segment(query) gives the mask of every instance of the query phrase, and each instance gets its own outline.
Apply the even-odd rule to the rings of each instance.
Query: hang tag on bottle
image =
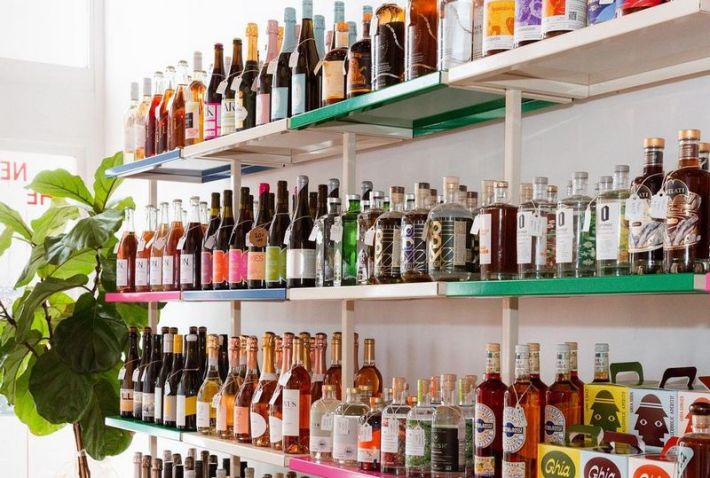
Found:
[[[186,235],[185,235],[181,237],[177,244],[176,249],[181,251],[183,247],[186,240]]]
[[[165,396],[170,395],[171,389],[170,384],[167,380],[165,383],[163,394]]]
[[[286,230],[284,235],[283,246],[288,246],[289,242],[290,242],[291,232],[291,225],[290,223]]]
[[[257,76],[256,78],[255,76],[253,83],[252,81],[251,90],[252,92],[256,92],[258,91],[259,81],[259,76]]]
[[[238,75],[233,79],[231,87],[231,90],[236,92],[237,91],[239,90],[242,80],[242,75]]]
[[[121,368],[120,372],[119,370],[118,379],[120,381],[122,381],[125,376],[126,371],[125,368]]]
[[[330,233],[330,240],[334,242],[339,242],[342,240],[343,232],[343,228],[341,224],[336,223],[331,226]]]
[[[372,426],[366,423],[360,425],[358,432],[358,441],[368,442],[372,441]]]
[[[308,240],[311,241],[315,241],[318,237],[318,235],[320,230],[319,223],[315,223],[313,227],[309,236]]]
[[[150,249],[152,246],[155,240],[155,237],[153,237],[145,244],[145,248],[148,249]]]
[[[374,241],[375,233],[374,227],[372,227],[367,230],[365,234],[364,239],[365,244],[369,246],[373,246],[374,245]]]
[[[216,240],[216,234],[213,234],[206,239],[204,244],[204,248],[212,250],[214,247]]]
[[[266,72],[267,74],[272,75],[277,72],[278,63],[278,59],[274,59],[268,64]]]
[[[212,401],[211,406],[216,409],[220,407],[221,398],[221,394],[219,393],[218,393],[214,395]]]
[[[666,219],[666,214],[668,202],[668,197],[662,192],[664,191],[660,191],[651,197],[650,213],[651,217],[657,219]]]
[[[470,234],[477,235],[479,234],[480,229],[481,217],[479,213],[474,219],[470,230]]]
[[[314,74],[316,74],[317,75],[320,70],[323,66],[323,60],[320,60],[316,65],[314,69]]]
[[[140,370],[141,369],[137,368],[133,371],[132,378],[132,380],[134,383],[138,381],[139,378]]]
[[[591,227],[591,204],[592,203],[588,204],[584,212],[584,216],[582,230],[584,232],[589,232]]]
[[[291,54],[289,58],[289,66],[290,68],[294,68],[297,64],[298,63],[299,55],[298,50],[294,50]]]
[[[647,207],[647,202],[640,199],[635,193],[625,200],[625,219],[629,221],[633,221],[641,219],[645,214]]]
[[[143,252],[145,249],[145,242],[142,237],[137,246],[137,252]]]
[[[538,213],[534,213],[531,218],[531,234],[536,237],[544,237],[546,230],[546,218],[541,217]]]
[[[216,92],[221,95],[224,94],[228,86],[228,79],[225,79],[220,82],[217,87]]]

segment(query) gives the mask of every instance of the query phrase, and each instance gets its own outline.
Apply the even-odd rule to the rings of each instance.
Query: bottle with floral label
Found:
[[[579,398],[579,391],[570,380],[569,353],[569,346],[565,344],[558,344],[556,348],[556,379],[546,392],[544,425],[545,433],[545,443],[564,445],[565,441],[565,434],[567,427],[581,423],[582,415],[581,404]]]
[[[407,416],[410,410],[409,404],[407,406],[408,386],[405,377],[394,377],[392,389],[393,397],[392,403],[385,408],[382,415],[382,443],[381,464],[382,472],[387,473],[402,475],[406,473],[405,463],[406,429]]]
[[[435,409],[431,403],[430,386],[432,382],[428,379],[418,379],[417,384],[417,403],[409,412],[407,418],[407,426],[405,442],[405,465],[407,477],[426,477],[431,475],[431,435],[432,419]]]
[[[499,478],[502,465],[502,456],[503,452],[501,427],[503,419],[504,399],[507,386],[502,382],[500,374],[500,344],[490,342],[486,347],[487,357],[485,379],[476,389],[475,448],[474,464],[476,477],[492,477]]]

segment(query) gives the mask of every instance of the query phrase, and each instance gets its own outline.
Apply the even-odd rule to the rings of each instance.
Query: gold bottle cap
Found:
[[[678,135],[678,139],[681,140],[685,139],[686,140],[699,140],[701,134],[700,130],[696,129],[686,129],[684,130],[679,130]]]
[[[255,23],[248,23],[246,27],[246,35],[247,37],[252,36],[257,36],[258,34],[258,25]]]
[[[373,408],[377,408],[381,407],[384,403],[384,400],[380,397],[370,397],[369,399],[370,407]]]
[[[498,343],[487,343],[486,346],[486,350],[489,352],[500,352],[500,344]]]
[[[539,352],[540,350],[540,344],[538,343],[529,343],[527,344],[530,352],[534,352],[532,351]]]
[[[575,350],[577,350],[578,346],[578,343],[576,342],[565,342],[569,347],[570,351]]]
[[[519,187],[520,193],[520,202],[526,202],[532,200],[533,194],[533,183],[521,183]]]
[[[183,352],[183,336],[179,334],[175,334],[173,337],[173,353],[174,353],[178,354]]]
[[[247,340],[247,343],[248,351],[258,351],[258,338],[255,336],[249,336]]]
[[[231,350],[236,351],[240,349],[241,342],[239,337],[231,337],[229,340],[229,344],[228,349]]]
[[[209,334],[207,338],[207,347],[210,348],[219,348],[219,336],[215,334]]]
[[[644,146],[645,148],[650,147],[655,147],[664,148],[665,146],[665,140],[662,138],[651,137],[649,138],[645,138],[644,141]]]
[[[710,152],[710,143],[704,142],[700,142],[699,145],[699,152],[705,153],[706,152]]]
[[[546,192],[548,193],[552,193],[556,194],[558,191],[558,187],[555,185],[548,185],[546,188]]]

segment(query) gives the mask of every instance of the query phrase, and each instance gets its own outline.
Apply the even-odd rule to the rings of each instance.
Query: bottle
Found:
[[[141,160],[145,158],[146,138],[146,129],[148,117],[148,113],[151,107],[152,101],[152,87],[151,78],[143,78],[143,95],[142,99],[138,104],[135,111],[132,132],[133,140],[134,160]],[[124,164],[128,161],[124,151]]]
[[[313,360],[311,354],[311,337],[309,332],[302,331],[299,335],[301,340],[302,350],[302,355],[303,365],[310,377],[312,377],[312,367]],[[311,386],[313,382],[312,378],[311,379]],[[311,404],[313,401],[311,399]],[[310,388],[309,393],[310,395]]]
[[[626,201],[629,197],[629,182],[628,178],[629,170],[629,165],[617,165],[614,170],[613,185],[611,190],[601,193],[596,203],[596,272],[598,276],[613,275],[625,275],[629,273],[630,266],[629,259],[629,224],[625,213]]]
[[[487,56],[509,50],[514,47],[514,32],[515,2],[510,0],[484,0],[483,5],[483,21],[482,44],[482,52],[483,56]]]
[[[362,27],[362,35],[361,39],[352,44],[348,50],[347,89],[347,97],[350,98],[370,92],[372,88],[371,84],[372,78],[372,60],[371,49],[370,26],[372,18],[372,7],[368,5],[363,6]]]
[[[138,332],[136,327],[129,327],[128,336],[129,342],[128,351],[122,368],[119,377],[121,381],[120,390],[120,416],[126,418],[133,418],[134,386],[134,372],[138,370],[140,358],[138,348]]]
[[[505,393],[505,405],[502,424],[503,446],[502,476],[517,476],[527,478],[533,478],[537,477],[536,470],[537,451],[541,429],[540,414],[542,402],[540,391],[530,382],[529,367],[530,362],[528,345],[515,345],[516,352],[515,381]]]
[[[540,343],[528,343],[530,375],[530,382],[540,393],[540,397],[541,403],[539,424],[540,422],[540,430],[539,441],[540,443],[544,442],[545,430],[544,431],[545,406],[546,394],[549,387],[540,379]]]
[[[272,75],[270,117],[271,121],[287,118],[291,116],[291,68],[289,64],[290,57],[296,47],[296,37],[295,33],[296,21],[296,10],[291,7],[284,8],[284,40],[275,65],[271,65]]]
[[[173,348],[174,335],[178,332],[176,328],[172,328],[162,335],[162,360],[158,372],[153,377],[154,381],[152,385],[153,395],[153,422],[157,424],[162,424],[163,420],[163,394],[167,378],[171,371],[174,359]],[[146,382],[144,379],[144,389],[146,389]],[[151,390],[151,384],[147,389]],[[146,416],[144,406],[144,417]]]
[[[239,363],[240,341],[239,337],[231,337],[229,341],[229,355],[230,369],[227,377],[218,393],[216,412],[216,435],[225,439],[234,439],[234,405],[236,396],[242,384],[242,378],[240,377],[238,367]]]
[[[247,370],[243,381],[234,402],[234,436],[237,441],[241,443],[252,443],[252,436],[250,426],[251,405],[254,392],[257,387],[259,379],[257,368],[257,364],[258,342],[256,336],[250,336],[247,341]]]
[[[661,2],[654,0],[624,0],[620,7],[620,12],[616,15],[626,15],[655,6],[660,5]]]
[[[269,183],[260,183],[259,188],[259,211],[252,228],[247,234],[248,255],[247,258],[247,286],[251,289],[260,289],[265,288],[266,284],[265,261],[265,254],[269,233],[268,229],[272,221],[271,213],[269,209]]]
[[[581,423],[581,404],[579,400],[579,389],[570,381],[569,348],[568,344],[558,344],[556,348],[556,379],[546,392],[544,427],[545,431],[545,443],[565,445],[565,434],[567,427]]]
[[[509,204],[508,185],[507,181],[497,181],[494,186],[494,203],[481,208],[479,237],[481,280],[500,280],[513,279],[517,277],[516,237],[518,218],[518,208]]]
[[[569,346],[570,356],[570,380],[577,389],[578,390],[581,413],[584,411],[584,382],[582,382],[578,375],[578,346],[577,342],[565,342]]]
[[[300,337],[293,337],[293,363],[289,371],[284,375],[282,395],[282,402],[283,420],[282,424],[283,442],[283,451],[288,454],[304,454],[309,452],[309,423],[311,403],[310,391],[311,381],[308,373],[303,365],[303,349]]]
[[[215,235],[214,246],[212,250],[212,255],[213,259],[212,270],[213,275],[212,280],[213,288],[217,290],[229,288],[229,255],[230,249],[229,245],[232,232],[234,228],[233,205],[232,194],[232,190],[224,190],[223,195],[222,212],[219,227]]]
[[[441,378],[442,392],[442,403],[436,407],[432,416],[431,441],[431,462],[432,478],[462,477],[465,470],[465,419],[462,411],[457,404],[456,395],[456,374],[442,374]]]
[[[401,475],[405,473],[405,448],[406,426],[407,418],[410,408],[406,403],[406,398],[408,394],[408,386],[404,377],[394,377],[392,386],[393,400],[391,404],[385,407],[382,414],[382,438],[381,469],[383,473],[388,473]]]
[[[349,48],[354,44],[357,39],[357,24],[353,21],[349,21],[347,22],[348,28],[348,48]]]
[[[374,247],[375,231],[374,227],[377,219],[383,212],[383,207],[384,193],[381,191],[372,192],[371,202],[368,199],[368,207],[361,212],[358,216],[357,223],[358,246],[357,259],[357,284],[370,284],[374,276],[374,262],[375,252]]]
[[[444,0],[439,2],[439,11],[438,34],[439,38],[438,45],[438,70],[446,70],[464,64],[470,61],[472,57],[473,31],[474,26],[473,15],[473,0]]]
[[[334,385],[323,385],[323,396],[312,404],[310,412],[310,433],[309,444],[310,454],[312,458],[318,461],[331,461],[333,449],[333,429],[334,417],[336,410],[341,402],[336,396],[336,389]]]
[[[283,443],[283,391],[286,383],[290,377],[289,373],[293,357],[293,342],[294,334],[287,332],[283,334],[281,343],[282,357],[279,380],[269,403],[269,427],[271,448],[277,450],[284,450]],[[293,420],[293,410],[290,414],[289,419]],[[289,397],[293,398],[294,393],[289,392]],[[292,422],[289,426],[293,428]]]
[[[517,251],[518,277],[522,279],[533,278],[550,278],[554,276],[555,268],[554,230],[555,224],[555,204],[547,199],[548,177],[534,177],[534,184],[525,183],[521,184],[521,203],[518,209],[517,218]]]
[[[178,388],[184,368],[183,345],[183,335],[177,334],[173,334],[173,359],[172,366],[164,384],[162,413],[163,417],[162,424],[168,427],[176,427],[177,423],[177,400]]]
[[[248,23],[246,28],[247,44],[247,54],[245,66],[238,87],[235,111],[235,128],[237,131],[251,128],[256,125],[256,114],[257,92],[256,84],[259,74],[258,45],[258,26],[254,23]]]
[[[406,282],[426,282],[432,280],[427,271],[426,242],[424,231],[429,211],[426,207],[427,198],[430,194],[430,184],[420,182],[413,185],[416,192],[414,207],[403,215],[401,221],[401,245],[400,268],[402,280]]]
[[[361,419],[370,411],[369,406],[363,402],[357,388],[348,387],[346,391],[346,400],[338,405],[334,412],[333,420],[332,443],[332,456],[334,461],[340,465],[356,465],[357,461],[358,439],[359,428]]]
[[[311,392],[311,400],[314,402],[321,398],[326,369],[326,363],[327,335],[319,332],[315,335],[314,340],[315,349],[314,358],[314,366],[311,381],[312,379]]]
[[[466,267],[466,250],[471,247],[470,231],[473,220],[471,213],[458,203],[458,190],[459,182],[458,177],[446,176],[443,180],[446,197],[444,204],[437,205],[429,212],[427,231],[427,257],[429,274],[434,281],[467,280],[471,277]]]
[[[209,210],[206,230],[203,224],[204,238],[201,249],[201,259],[200,263],[201,279],[201,286],[203,290],[213,290],[213,254],[212,252],[216,241],[216,237],[220,223],[220,193],[214,191],[211,195],[211,206]]]
[[[233,53],[229,73],[226,79],[218,86],[219,90],[224,89],[221,100],[220,107],[220,135],[226,135],[237,131],[235,117],[237,108],[235,97],[235,90],[238,90],[242,75],[244,71],[244,66],[242,58],[242,40],[238,38],[234,38],[232,42]],[[224,88],[220,87],[224,84]]]
[[[149,282],[151,291],[159,291],[163,290],[162,279],[163,252],[167,239],[169,231],[169,203],[163,201],[160,205],[160,222],[152,243],[149,246],[150,251],[149,266]]]
[[[315,70],[320,58],[314,37],[313,24],[313,0],[302,0],[302,20],[299,40],[295,51],[291,56],[289,63],[292,69],[291,95],[292,99],[291,108],[292,115],[300,114],[318,108],[320,104],[320,85],[317,72]]]
[[[185,338],[187,354],[186,354],[185,367],[182,372],[179,383],[177,387],[176,410],[176,426],[179,430],[192,431],[196,431],[197,427],[197,397],[200,387],[201,380],[199,374],[199,356],[197,335],[193,334],[188,334]]]
[[[706,142],[699,142],[699,157],[701,169],[708,171],[709,166],[710,152],[710,143]]]
[[[662,189],[664,176],[663,167],[663,155],[665,144],[664,138],[644,138],[644,166],[642,175],[634,179],[631,185],[630,198],[627,202],[625,210],[629,223],[629,259],[632,274],[654,274],[662,271],[663,263],[663,236],[664,220],[652,217],[650,211],[652,197]]]
[[[475,473],[475,466],[474,459],[475,451],[474,440],[475,410],[474,397],[477,377],[474,375],[466,375],[458,380],[458,404],[464,416],[465,424],[465,476],[469,477],[473,477]]]
[[[692,433],[687,433],[679,439],[678,443],[679,453],[679,457],[691,457],[678,476],[682,478],[700,478],[710,476],[710,404],[698,400],[690,406],[690,410],[692,425]]]
[[[181,239],[182,245],[179,256],[180,264],[180,286],[181,290],[197,290],[201,289],[201,264],[202,246],[204,239],[203,231],[199,217],[199,197],[191,197],[190,202],[191,208],[189,225],[183,239]]]
[[[236,224],[233,228],[229,242],[229,289],[247,289],[247,276],[248,250],[246,244],[246,235],[252,229],[253,221],[253,203],[250,196],[248,187],[242,187],[240,191],[240,209]]]
[[[362,368],[359,369],[355,377],[354,382],[356,387],[368,385],[372,387],[374,397],[378,397],[382,395],[383,383],[382,376],[375,364],[375,338],[365,338],[364,362]]]
[[[315,264],[316,286],[321,287],[341,286],[342,280],[342,252],[343,230],[341,215],[341,203],[339,198],[335,197],[327,197],[328,207],[328,213],[320,217],[315,223],[311,236],[315,234],[316,248]]]
[[[557,277],[586,277],[594,275],[596,255],[594,233],[591,226],[595,223],[594,217],[595,211],[592,207],[593,199],[587,195],[588,174],[584,172],[575,172],[573,183],[573,194],[561,200],[557,205],[556,218],[556,251]]]
[[[162,102],[164,86],[163,83],[164,80],[162,72],[156,71],[153,76],[153,84],[152,86],[153,94],[149,109],[147,112],[145,122],[145,157],[150,157],[156,155],[156,141],[159,129],[159,110]]]
[[[385,405],[383,397],[370,397],[370,411],[359,419],[359,426],[357,444],[357,463],[358,469],[369,471],[379,471],[380,467],[381,441],[381,434],[382,412]]]
[[[222,99],[223,95],[218,90],[220,85],[224,79],[225,75],[223,57],[223,45],[217,42],[214,46],[214,57],[211,75],[205,98],[204,109],[204,139],[209,140],[221,136],[221,119]]]
[[[698,149],[700,130],[681,130],[678,135],[679,141],[678,169],[667,174],[663,189],[666,196],[664,246],[664,272],[669,273],[691,272],[704,273],[708,271],[708,261],[710,234],[708,227],[710,201],[701,202],[710,196],[710,173],[700,168]]]
[[[313,221],[308,210],[308,177],[300,174],[297,179],[297,189],[298,193],[293,220],[288,234],[287,247],[287,284],[288,288],[299,287],[315,287],[315,242],[309,238],[313,227]],[[311,0],[304,0],[305,7]]]
[[[407,27],[406,40],[406,60],[405,79],[410,80],[437,71],[438,55],[439,14],[437,0],[409,0],[406,11],[406,23]]]
[[[184,235],[184,228],[182,220],[182,201],[178,199],[173,200],[173,220],[170,227],[162,254],[162,289],[166,291],[171,291],[180,290],[180,251],[179,243]]]
[[[405,19],[404,10],[395,3],[384,3],[375,11],[374,30],[374,36],[372,42],[372,64],[373,68],[372,79],[372,89],[376,90],[399,83],[404,82],[405,60],[405,33],[404,29]]]
[[[391,186],[392,210],[382,214],[376,219],[374,227],[375,234],[374,239],[374,282],[379,284],[390,283],[396,283],[401,281],[400,267],[401,257],[401,225],[404,214],[404,187],[398,186]]]
[[[174,85],[176,71],[174,66],[167,66],[165,70],[165,75],[162,83],[163,93],[159,107],[155,111],[155,120],[156,124],[155,131],[155,144],[154,148],[155,154],[160,154],[168,150],[169,111],[174,92],[175,83]]]
[[[608,343],[596,343],[594,348],[595,352],[594,367],[594,376],[593,383],[610,383],[609,347]]]
[[[348,204],[348,208],[341,218],[342,228],[343,234],[341,246],[342,265],[341,268],[341,285],[355,285],[357,277],[358,237],[358,216],[360,212],[360,195],[356,194],[348,194],[346,197]]]
[[[157,211],[155,207],[149,204],[145,208],[145,227],[137,244],[135,266],[135,292],[150,292],[150,263],[151,249],[157,229]]]
[[[286,286],[286,258],[287,250],[284,240],[285,236],[290,224],[290,219],[288,211],[288,198],[287,185],[286,181],[278,181],[277,186],[277,204],[276,213],[273,217],[270,225],[268,229],[268,240],[265,255],[265,264],[266,288],[282,288]]]
[[[543,39],[541,26],[542,18],[542,0],[524,0],[515,3],[514,32],[514,47],[517,48]]]
[[[167,138],[167,149],[172,150],[185,147],[186,118],[186,101],[188,98],[187,85],[188,65],[187,61],[182,60],[178,62],[175,77],[176,89],[169,103]]]
[[[323,106],[334,104],[345,99],[346,95],[346,77],[345,64],[348,54],[348,30],[347,23],[340,22],[336,24],[337,29],[335,35],[334,46],[325,56],[322,63],[322,90],[321,97]]]
[[[136,120],[139,102],[139,86],[137,82],[131,82],[131,94],[129,107],[124,115],[123,124],[124,139],[123,156],[124,164],[135,160],[136,137],[135,133],[136,127]]]
[[[548,38],[586,27],[587,2],[583,0],[566,0],[562,2],[556,2],[552,0],[542,0],[542,10],[541,29],[543,38]]]
[[[503,424],[504,397],[508,387],[502,382],[500,375],[500,345],[496,343],[488,343],[486,347],[487,357],[485,379],[476,389],[476,424],[474,441],[475,445],[475,452],[474,463],[476,477],[494,477],[499,478],[502,465],[503,446],[502,441],[502,431],[497,424]]]
[[[155,384],[162,365],[162,346],[163,335],[157,333],[152,336],[152,348],[149,354],[150,360],[147,362],[139,376],[141,383],[140,389],[141,397],[140,403],[141,409],[138,417],[134,412],[134,418],[140,417],[142,421],[152,423],[155,417]],[[137,404],[135,388],[134,389],[134,406]],[[167,332],[167,327],[162,328]]]
[[[219,337],[218,368],[220,377],[223,382],[227,379],[229,373],[230,365],[229,361],[228,342],[228,334],[220,334]]]
[[[323,58],[327,52],[325,45],[326,45],[325,36],[325,17],[322,15],[315,15],[313,18],[313,28],[315,41],[316,45],[316,49],[318,54],[319,60]],[[296,38],[300,38],[300,33],[302,25],[297,25],[296,30]]]
[[[341,343],[342,338],[340,332],[335,332],[332,337],[331,348],[331,363],[325,374],[323,381],[324,386],[327,385],[331,385],[335,388],[336,398],[341,401],[342,383],[342,364],[341,366],[342,354]]]
[[[257,386],[252,397],[250,408],[250,417],[251,443],[256,446],[265,447],[270,447],[269,412],[269,403],[277,385],[277,376],[274,369],[274,334],[270,332],[265,332],[262,339],[263,361],[263,369]]]
[[[310,192],[309,195],[309,214],[314,221],[318,218],[318,192]]]
[[[192,80],[185,92],[186,97],[184,109],[184,145],[193,145],[204,141],[204,108],[206,87],[203,81],[205,76],[202,66],[202,53],[196,50],[193,55],[193,69]]]
[[[255,114],[255,125],[265,124],[271,121],[272,70],[277,66],[275,62],[273,67],[271,64],[276,61],[279,54],[278,43],[278,38],[279,28],[277,20],[268,20],[267,27],[268,44],[266,58],[258,75],[257,84],[257,90]]]
[[[116,287],[119,292],[135,292],[135,283],[136,261],[138,242],[135,234],[134,219],[134,208],[126,208],[124,212],[124,230],[118,246],[116,262]]]
[[[214,397],[219,393],[222,388],[222,381],[219,374],[218,364],[219,336],[212,334],[208,338],[208,368],[206,373],[206,377],[199,389],[197,396],[197,414],[196,423],[198,432],[208,435],[213,435],[216,431],[217,411],[214,402]]]
[[[427,477],[431,475],[431,462],[432,454],[431,443],[432,419],[435,409],[431,403],[430,386],[432,382],[428,379],[417,379],[417,401],[415,406],[408,412],[405,445],[405,469],[408,477]]]
[[[327,212],[328,185],[324,184],[319,184],[317,190],[317,211],[313,221],[328,213]]]

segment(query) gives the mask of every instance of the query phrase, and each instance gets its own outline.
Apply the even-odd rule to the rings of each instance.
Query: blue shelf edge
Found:
[[[223,290],[201,291],[182,291],[182,301],[224,301],[228,300],[251,301],[286,301],[286,289],[280,289],[251,289]]]

